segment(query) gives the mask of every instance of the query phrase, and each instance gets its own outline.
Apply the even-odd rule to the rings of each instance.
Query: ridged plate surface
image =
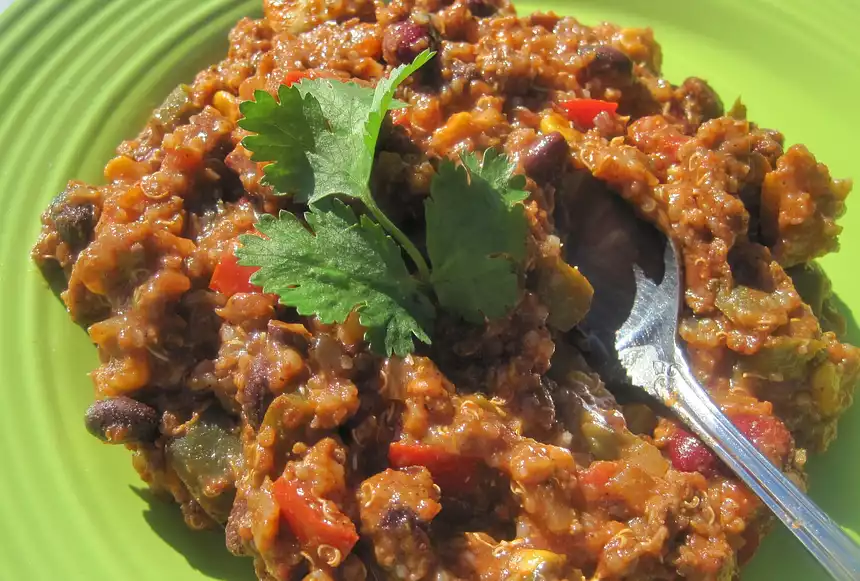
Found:
[[[102,167],[119,141],[136,133],[148,115],[170,89],[225,54],[227,30],[242,16],[258,14],[260,0],[17,0],[0,15],[0,331],[0,580],[181,581],[207,579],[252,580],[250,561],[228,557],[220,535],[187,532],[176,509],[153,500],[135,475],[125,450],[102,445],[86,434],[80,418],[93,395],[87,374],[96,364],[96,355],[84,332],[73,325],[28,260],[28,250],[37,237],[39,214],[69,178],[99,181]],[[742,94],[753,119],[784,131],[790,142],[804,141],[839,176],[860,176],[859,122],[854,108],[860,84],[860,50],[856,41],[860,7],[840,0],[709,0],[701,3],[678,0],[558,0],[520,3],[520,12],[544,8],[574,14],[590,24],[602,20],[653,27],[664,48],[665,72],[677,82],[692,74],[708,79],[728,102]],[[856,409],[843,421],[840,437],[826,456],[811,460],[812,496],[847,528],[860,532],[860,414]],[[743,578],[753,580],[807,581],[824,578],[788,534],[779,530],[769,538]],[[845,305],[860,314],[860,213],[848,212],[842,252],[823,261]]]

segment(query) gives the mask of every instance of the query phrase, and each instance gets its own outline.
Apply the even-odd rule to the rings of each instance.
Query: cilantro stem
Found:
[[[430,281],[430,270],[422,254],[409,238],[386,216],[367,190],[362,198],[362,201],[378,223],[397,241],[406,252],[417,268],[418,276],[421,281],[426,283]]]

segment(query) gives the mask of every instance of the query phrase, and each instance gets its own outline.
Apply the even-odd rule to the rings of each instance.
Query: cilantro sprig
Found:
[[[359,217],[340,200],[321,201],[319,206],[304,215],[306,225],[291,213],[282,211],[279,216],[264,215],[255,228],[266,237],[246,236],[239,254],[243,262],[262,267],[254,276],[254,281],[262,284],[264,291],[277,294],[285,304],[294,306],[301,315],[317,315],[324,323],[343,322],[357,305],[361,305],[360,320],[369,331],[369,341],[383,353],[406,354],[412,350],[412,335],[426,343],[430,342],[428,330],[435,314],[434,308],[406,267],[399,247],[380,227],[366,216]]]
[[[265,90],[255,92],[255,101],[242,102],[240,110],[245,118],[239,123],[243,128],[258,134],[245,138],[243,145],[252,152],[252,160],[273,162],[264,168],[266,182],[280,192],[293,194],[297,201],[313,204],[329,196],[340,195],[360,199],[373,216],[404,249],[413,261],[422,278],[429,277],[429,269],[422,255],[406,235],[389,220],[374,201],[369,188],[369,181],[379,134],[386,114],[390,110],[402,108],[407,104],[394,100],[394,93],[398,86],[433,57],[435,53],[425,50],[411,63],[398,66],[373,89],[355,84],[325,79],[305,79],[296,85],[279,87],[277,103]]]
[[[254,133],[242,141],[255,161],[267,162],[264,180],[278,192],[310,206],[302,218],[289,212],[263,216],[256,227],[263,236],[243,236],[237,254],[241,265],[261,267],[250,280],[304,315],[316,315],[325,323],[342,322],[356,310],[371,348],[378,353],[404,355],[414,351],[414,338],[430,345],[436,310],[433,303],[473,323],[504,316],[518,301],[526,248],[527,223],[521,202],[527,197],[524,177],[514,175],[514,167],[504,155],[488,149],[480,160],[472,152],[462,156],[459,165],[447,160],[441,162],[425,205],[427,261],[412,241],[384,214],[373,198],[369,185],[379,135],[387,112],[407,105],[394,99],[395,89],[434,55],[425,50],[411,64],[399,66],[373,88],[325,79],[306,79],[297,85],[280,87],[277,100],[271,94],[258,90],[254,100],[241,104],[241,127]],[[356,214],[349,200],[359,201],[368,214]],[[414,265],[414,276],[404,260],[404,251]]]
[[[488,149],[481,164],[473,154],[464,155],[462,167],[444,159],[431,184],[431,197],[424,203],[427,228],[427,250],[433,267],[431,282],[441,304],[470,322],[481,323],[485,317],[492,319],[504,316],[516,303],[519,295],[518,265],[525,259],[527,224],[520,203],[526,193],[516,189],[520,181],[511,177],[512,168],[505,158]]]

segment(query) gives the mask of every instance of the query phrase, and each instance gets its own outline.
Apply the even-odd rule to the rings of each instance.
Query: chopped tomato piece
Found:
[[[677,133],[669,133],[663,138],[658,149],[658,152],[666,156],[667,160],[672,163],[678,162],[678,150],[693,138]]]
[[[431,474],[436,484],[446,492],[461,492],[475,486],[474,480],[480,464],[477,459],[454,454],[436,446],[420,443],[407,443],[398,441],[391,443],[389,450],[389,461],[395,468],[404,468],[410,466],[425,466]]]
[[[560,105],[564,110],[569,120],[573,122],[579,127],[589,129],[593,127],[595,117],[600,113],[605,111],[611,113],[617,112],[618,107],[618,103],[605,101],[594,99],[584,99],[561,100]]]
[[[210,283],[209,288],[230,297],[238,293],[243,293],[262,292],[261,288],[251,283],[249,279],[260,268],[240,265],[232,249],[228,249],[223,255],[220,261],[214,271]]]
[[[331,502],[327,508],[326,501],[315,496],[303,482],[283,476],[274,481],[273,491],[282,516],[295,536],[303,546],[313,546],[328,545],[338,550],[344,558],[352,549],[359,538],[354,523]]]
[[[610,483],[615,476],[619,473],[622,467],[618,461],[597,461],[592,463],[586,468],[578,472],[577,476],[579,484],[586,502],[591,503],[599,503],[607,499],[610,495]]]
[[[578,478],[581,485],[600,489],[606,486],[611,478],[612,478],[619,472],[619,466],[617,462],[613,461],[597,461],[592,463],[588,468],[579,472]]]

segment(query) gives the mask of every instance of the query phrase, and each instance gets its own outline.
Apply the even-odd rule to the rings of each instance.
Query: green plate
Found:
[[[93,395],[87,374],[98,362],[85,333],[73,325],[28,260],[28,250],[37,237],[40,212],[69,178],[99,181],[102,167],[120,141],[135,134],[153,108],[177,84],[225,54],[227,30],[243,15],[259,13],[260,0],[17,0],[0,17],[0,319],[4,328],[0,337],[0,580],[251,580],[251,562],[227,556],[220,534],[187,532],[175,508],[153,501],[134,473],[125,450],[100,444],[86,433],[81,418]],[[860,176],[853,134],[860,134],[860,122],[853,108],[860,86],[860,50],[856,41],[860,5],[834,0],[713,0],[690,2],[681,0],[541,0],[519,3],[521,12],[539,8],[574,14],[590,24],[605,19],[629,25],[651,25],[664,48],[665,73],[677,82],[690,75],[705,77],[728,102],[742,94],[755,121],[784,130],[790,141],[804,141],[839,176]],[[826,456],[811,460],[812,497],[845,527],[860,532],[860,464],[855,459],[860,440],[860,418],[856,409],[843,423],[840,437]],[[787,532],[781,530],[769,537],[743,578],[757,580],[810,581],[824,577]],[[853,258],[860,254],[860,212],[848,214],[842,253],[823,260],[846,307],[860,312],[860,296],[852,285],[860,281]]]

